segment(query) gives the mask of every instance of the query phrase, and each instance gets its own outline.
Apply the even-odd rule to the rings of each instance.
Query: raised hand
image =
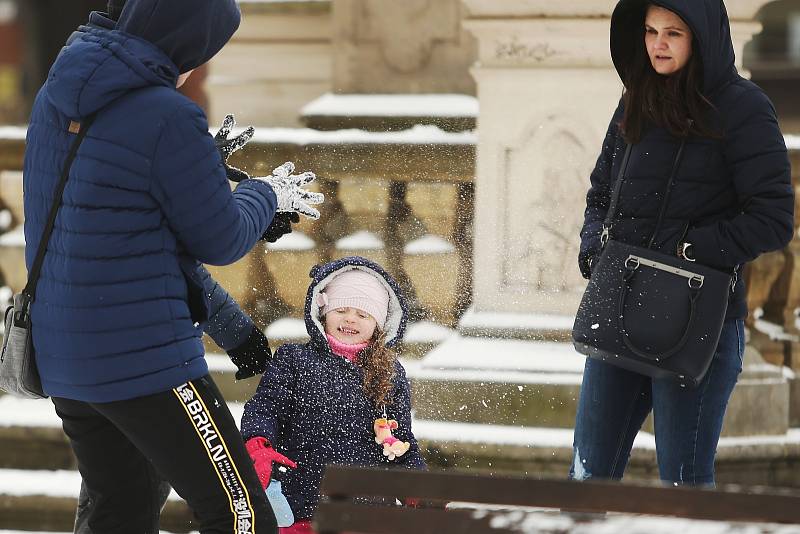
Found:
[[[222,125],[214,138],[215,144],[223,160],[225,166],[228,179],[232,181],[237,182],[250,178],[247,173],[239,169],[228,164],[227,161],[231,154],[237,151],[246,145],[254,135],[254,129],[251,125],[243,132],[237,136],[231,139],[227,139],[236,123],[233,115],[228,114],[223,121]]]
[[[309,191],[303,188],[316,179],[315,173],[309,171],[298,175],[293,174],[295,167],[292,162],[287,162],[273,170],[273,174],[269,176],[252,178],[265,181],[271,186],[277,197],[278,205],[278,212],[295,212],[312,219],[318,219],[320,215],[319,211],[311,206],[321,204],[324,200],[324,194]]]

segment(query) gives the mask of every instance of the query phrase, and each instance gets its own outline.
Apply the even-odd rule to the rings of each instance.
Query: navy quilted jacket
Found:
[[[45,393],[94,403],[121,400],[164,391],[207,373],[200,324],[208,317],[199,262],[220,265],[232,263],[248,252],[269,225],[277,205],[274,193],[266,183],[253,180],[242,182],[232,193],[202,110],[174,89],[179,69],[163,50],[172,50],[164,40],[159,47],[137,36],[113,29],[113,22],[94,12],[90,24],[79,29],[60,53],[36,99],[30,121],[24,167],[26,262],[31,267],[65,157],[74,135],[68,132],[70,120],[81,121],[94,112],[98,115],[75,159],[45,260],[32,311],[34,344]],[[139,1],[145,12],[127,12],[127,19],[147,27],[141,17],[159,17],[159,10],[184,9],[189,2],[195,6],[193,13],[173,35],[192,40],[192,27],[212,27],[227,41],[239,22],[234,0],[156,2],[155,8]],[[180,49],[180,63],[185,65],[208,59],[222,45],[197,31],[198,44]],[[217,10],[227,7],[229,17],[219,17]],[[199,56],[192,59],[186,50],[194,50]]]
[[[319,499],[319,489],[325,466],[331,464],[416,468],[424,470],[425,464],[411,429],[411,404],[409,384],[403,367],[398,361],[395,365],[393,403],[386,406],[387,417],[398,421],[399,427],[393,433],[398,439],[412,443],[408,452],[391,462],[382,454],[382,446],[375,442],[374,421],[384,415],[363,393],[363,373],[358,366],[331,352],[318,317],[319,313],[315,298],[336,272],[357,267],[371,270],[385,281],[392,297],[386,328],[388,346],[401,340],[406,320],[406,309],[396,282],[379,266],[363,258],[349,257],[313,269],[311,275],[313,279],[306,298],[305,311],[306,326],[311,338],[307,344],[286,344],[279,348],[263,377],[253,398],[246,403],[241,428],[245,440],[258,435],[267,438],[278,451],[297,462],[298,467],[281,476],[283,490],[297,520],[312,517]]]
[[[722,135],[720,139],[689,137],[676,177],[662,227],[655,240],[655,247],[674,255],[680,241],[691,242],[697,262],[731,272],[765,252],[784,248],[793,236],[794,200],[788,155],[772,104],[760,88],[737,74],[727,14],[722,0],[660,0],[652,2],[678,14],[691,28],[699,48],[693,52],[702,55],[705,94],[716,108],[713,120]],[[663,194],[680,142],[662,128],[651,127],[632,149],[611,238],[645,247],[654,228]],[[600,157],[591,176],[592,187],[588,191],[579,262],[583,275],[589,277],[588,260],[600,251],[600,234],[609,203],[611,188],[618,174],[625,146],[617,126],[624,112],[621,103],[610,122]],[[642,32],[633,31],[636,25],[643,25],[643,8],[650,0],[621,0],[612,16],[611,45],[612,57],[621,78],[630,60],[630,49],[644,44],[630,41]],[[741,277],[729,303],[728,318],[743,318],[747,312],[744,284]]]

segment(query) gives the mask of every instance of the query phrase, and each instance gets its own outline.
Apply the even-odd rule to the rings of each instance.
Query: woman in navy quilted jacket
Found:
[[[72,165],[32,308],[33,340],[44,391],[51,396],[93,504],[88,527],[101,533],[155,533],[159,530],[152,500],[162,476],[189,503],[202,533],[275,532],[275,522],[232,416],[208,373],[200,336],[208,313],[199,262],[222,265],[239,260],[264,235],[277,211],[318,215],[308,204],[322,201],[302,188],[314,175],[291,176],[291,165],[278,168],[275,176],[242,180],[232,193],[225,158],[235,146],[210,136],[204,112],[175,89],[198,67],[216,54],[239,26],[240,14],[235,0],[128,0],[117,24],[99,12],[68,39],[36,98],[29,124],[24,169],[26,258],[29,268],[42,234],[65,158],[76,132],[94,119]]]
[[[611,23],[611,54],[626,89],[609,127],[600,157],[592,174],[581,238],[580,269],[587,279],[602,248],[601,237],[613,185],[620,172],[626,142],[632,145],[610,238],[627,243],[646,247],[659,216],[665,185],[674,167],[677,171],[659,233],[653,237],[653,246],[658,250],[738,275],[745,264],[765,252],[783,248],[793,238],[794,202],[787,151],[772,104],[760,88],[737,73],[728,17],[722,0],[621,0],[614,10]],[[661,479],[675,484],[714,485],[714,459],[727,404],[741,371],[744,347],[745,287],[740,277],[730,293],[727,315],[711,366],[697,389],[686,388],[668,379],[655,379],[587,358],[575,427],[572,479],[622,478],[636,434],[648,413],[653,412],[658,463]],[[686,141],[681,158],[679,147]]]
[[[263,486],[267,488],[273,475],[280,479],[295,521],[294,525],[281,530],[282,534],[312,533],[310,522],[320,498],[319,491],[325,465],[335,464],[425,469],[425,464],[411,429],[411,404],[409,384],[404,369],[391,348],[402,339],[406,321],[406,307],[397,283],[379,265],[360,257],[348,257],[314,268],[305,303],[305,323],[311,340],[305,344],[288,344],[281,346],[264,374],[253,398],[246,403],[242,423],[242,432]],[[272,462],[295,468],[277,475]]]

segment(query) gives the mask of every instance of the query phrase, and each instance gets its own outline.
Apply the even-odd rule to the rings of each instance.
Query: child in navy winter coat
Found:
[[[406,320],[405,305],[397,283],[378,265],[360,257],[349,257],[313,268],[305,305],[305,318],[310,340],[307,344],[286,344],[279,348],[264,375],[253,398],[246,403],[241,428],[246,444],[264,488],[271,482],[273,461],[294,468],[281,475],[282,487],[296,521],[292,527],[280,530],[283,534],[311,532],[310,521],[319,500],[319,489],[325,466],[329,464],[372,466],[396,466],[419,469],[426,467],[411,429],[410,387],[404,371],[391,347],[401,340]]]

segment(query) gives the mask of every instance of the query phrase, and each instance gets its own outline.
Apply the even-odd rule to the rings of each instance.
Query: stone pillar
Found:
[[[479,58],[471,71],[477,83],[480,107],[475,206],[474,299],[468,323],[481,323],[480,315],[512,312],[525,315],[573,316],[585,286],[576,264],[589,174],[600,152],[602,139],[623,89],[612,64],[608,46],[610,19],[616,0],[576,0],[564,3],[541,0],[462,0],[469,12],[463,26],[478,39]],[[728,0],[737,57],[741,59],[743,47],[761,27],[751,19],[765,0]]]
[[[333,0],[334,50],[333,88],[336,93],[451,93],[474,94],[474,82],[467,71],[474,60],[475,50],[474,40],[461,26],[464,8],[458,0]]]
[[[616,0],[574,0],[566,3],[543,0],[462,0],[470,12],[463,25],[478,39],[479,59],[472,68],[480,104],[475,188],[473,304],[459,324],[459,333],[432,351],[423,361],[423,369],[444,370],[467,383],[469,370],[479,370],[480,384],[476,394],[487,411],[503,405],[505,397],[492,398],[489,385],[516,381],[520,395],[514,399],[535,406],[536,417],[525,419],[519,409],[510,416],[518,424],[571,426],[570,414],[561,414],[556,424],[541,415],[553,413],[552,406],[538,405],[531,393],[547,391],[547,398],[563,412],[574,411],[584,360],[569,344],[572,321],[585,285],[576,263],[589,176],[599,152],[611,116],[623,91],[608,48],[610,19]],[[778,368],[764,366],[757,354],[747,358],[741,386],[732,399],[725,434],[785,434],[788,422],[788,387]],[[751,20],[763,0],[728,1],[737,55],[760,26]],[[480,406],[463,399],[464,411]],[[494,379],[491,373],[506,372]]]

